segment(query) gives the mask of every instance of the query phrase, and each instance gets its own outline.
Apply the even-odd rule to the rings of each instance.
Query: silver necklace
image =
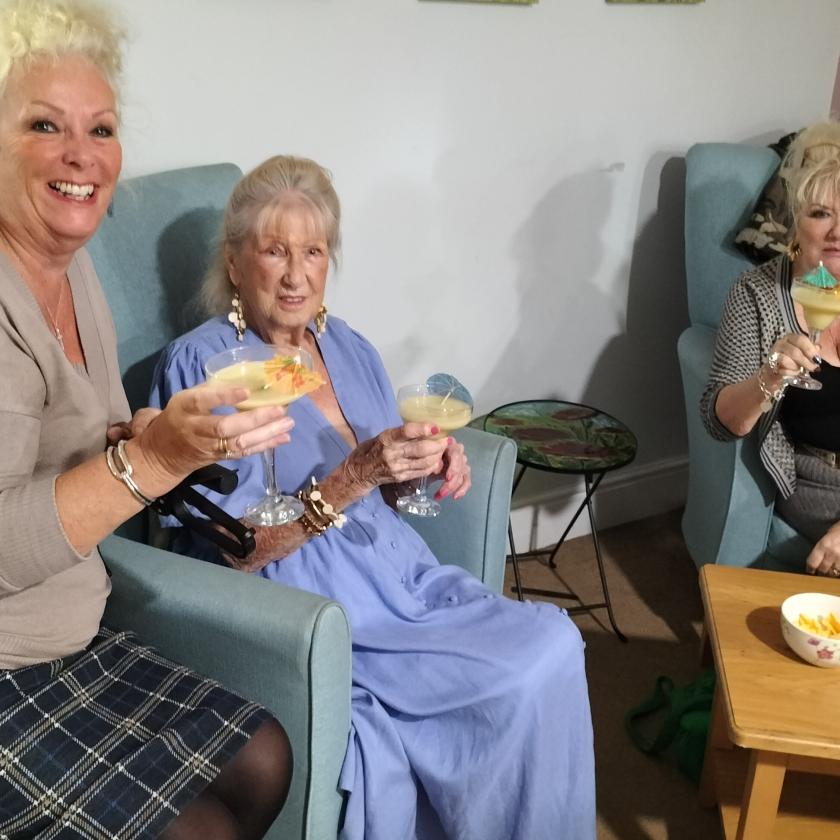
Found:
[[[61,305],[63,300],[64,290],[67,281],[63,279],[58,299],[55,318],[44,301],[44,308],[51,324],[54,335],[62,350],[64,350],[64,342],[63,335],[57,323],[57,319],[60,314]]]

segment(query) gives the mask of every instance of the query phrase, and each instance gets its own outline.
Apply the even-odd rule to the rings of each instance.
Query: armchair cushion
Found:
[[[506,555],[506,533],[516,456],[516,445],[512,440],[465,427],[454,435],[464,446],[471,468],[472,488],[462,500],[443,504],[440,515],[430,520],[414,516],[405,517],[420,534],[440,562],[459,565],[471,572],[497,593],[502,593]]]

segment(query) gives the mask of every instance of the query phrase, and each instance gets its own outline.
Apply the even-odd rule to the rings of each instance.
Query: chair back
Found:
[[[88,247],[113,315],[117,335],[120,369],[132,411],[147,404],[152,375],[159,353],[171,341],[204,319],[195,303],[195,297],[209,261],[220,227],[226,201],[242,172],[237,166],[227,163],[187,168],[128,179],[118,186],[110,210]]]
[[[692,325],[703,325],[716,328],[720,319],[725,299],[734,280],[743,271],[751,267],[750,261],[734,247],[734,236],[747,222],[758,197],[780,162],[777,154],[769,148],[725,143],[703,143],[692,146],[686,157],[685,226],[685,253],[689,316]]]
[[[689,480],[682,526],[687,547],[696,564],[717,563],[728,565],[799,569],[808,547],[806,541],[772,513],[777,489],[762,466],[754,436],[726,443],[715,441],[705,431],[698,408],[712,362],[716,330],[729,289],[739,274],[752,265],[733,245],[736,233],[744,226],[763,188],[780,163],[777,154],[768,148],[724,143],[701,143],[690,148],[686,160],[685,253],[690,325],[679,338],[678,350],[686,404],[689,451]]]

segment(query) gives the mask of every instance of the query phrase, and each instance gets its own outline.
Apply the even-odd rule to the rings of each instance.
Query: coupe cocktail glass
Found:
[[[436,425],[440,431],[433,439],[439,439],[446,436],[451,432],[467,425],[471,421],[473,407],[471,402],[453,396],[453,388],[444,382],[436,382],[433,377],[428,383],[407,385],[399,389],[397,399],[399,413],[404,421],[428,423]],[[437,516],[440,512],[440,505],[427,494],[427,477],[423,476],[420,480],[415,493],[397,499],[397,506],[400,511],[420,516]],[[459,391],[459,396],[465,395]]]
[[[794,278],[791,290],[792,298],[801,305],[809,330],[809,337],[813,344],[819,344],[821,332],[829,326],[840,313],[840,287],[834,277],[826,270],[821,262],[817,268],[802,277]],[[807,371],[801,371],[786,380],[788,385],[809,390],[820,390],[823,384],[811,377]]]
[[[224,385],[235,385],[248,388],[250,393],[248,398],[234,407],[240,411],[275,405],[286,406],[324,382],[314,369],[311,354],[299,347],[266,344],[261,345],[235,347],[216,354],[207,361],[205,367],[209,382]],[[250,524],[264,526],[284,525],[297,519],[303,514],[303,505],[298,499],[280,493],[277,487],[275,469],[275,449],[262,451],[266,493],[263,499],[246,507],[245,518]]]

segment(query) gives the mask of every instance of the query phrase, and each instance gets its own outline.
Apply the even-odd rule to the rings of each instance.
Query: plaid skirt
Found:
[[[85,651],[70,657],[0,673],[0,840],[31,838],[85,838],[106,840],[157,837],[170,821],[216,777],[224,765],[270,715],[265,709],[170,661],[138,643],[132,633],[115,633],[104,628]]]

